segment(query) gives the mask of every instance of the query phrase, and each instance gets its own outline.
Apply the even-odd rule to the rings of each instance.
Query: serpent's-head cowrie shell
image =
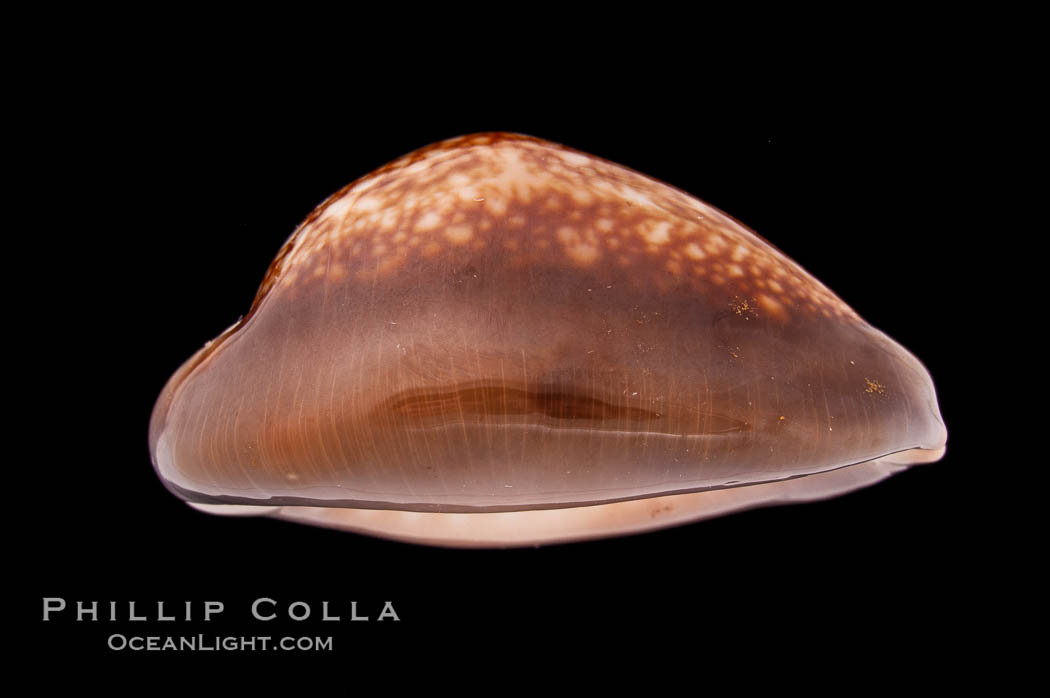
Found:
[[[613,536],[688,522],[750,507],[825,498],[871,484],[909,465],[940,459],[947,439],[930,376],[915,357],[865,321],[821,283],[741,223],[682,191],[613,163],[536,138],[498,133],[455,138],[409,154],[338,191],[311,213],[277,254],[247,315],[188,360],[166,385],[151,416],[150,443],[154,467],[169,489],[199,509],[220,513],[261,514],[407,541],[455,546],[513,546]]]

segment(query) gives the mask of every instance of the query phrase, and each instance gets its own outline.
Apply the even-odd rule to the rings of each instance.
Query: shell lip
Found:
[[[711,491],[725,490],[790,481],[845,469],[879,460],[905,468],[912,465],[933,463],[941,459],[946,451],[944,445],[933,448],[915,447],[902,449],[871,458],[816,472],[773,479],[714,486],[679,489],[662,492],[608,498],[597,500],[539,505],[451,505],[436,503],[410,503],[357,500],[323,500],[290,496],[272,496],[265,499],[230,495],[209,495],[186,488],[162,478],[166,487],[189,504],[250,506],[259,508],[262,515],[275,507],[291,506],[400,511],[426,513],[491,513],[531,511],[593,507],[616,503]]]
[[[156,449],[166,426],[168,410],[174,402],[180,388],[194,371],[211,357],[215,351],[243,326],[247,318],[242,317],[213,340],[207,342],[187,360],[183,362],[165,384],[150,416],[149,433],[149,446],[151,457],[155,470],[160,473],[156,459]]]

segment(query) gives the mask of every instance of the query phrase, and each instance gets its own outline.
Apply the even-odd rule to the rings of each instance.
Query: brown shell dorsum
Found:
[[[349,185],[313,211],[277,254],[248,315],[182,365],[165,387],[151,416],[150,445],[155,469],[169,489],[200,510],[266,515],[407,541],[454,546],[512,546],[577,540],[645,531],[756,506],[825,498],[871,484],[907,466],[940,459],[947,439],[929,374],[914,356],[863,320],[816,279],[742,224],[686,193],[613,163],[535,138],[498,132],[449,140],[412,153]]]

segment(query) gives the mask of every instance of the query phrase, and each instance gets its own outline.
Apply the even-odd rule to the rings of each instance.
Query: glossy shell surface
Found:
[[[248,315],[184,364],[164,388],[150,422],[150,443],[155,469],[170,490],[199,508],[219,513],[263,514],[415,542],[469,546],[525,545],[633,533],[760,505],[828,497],[869,484],[914,463],[939,459],[947,439],[929,374],[914,356],[863,320],[827,288],[746,226],[688,194],[613,163],[538,139],[511,134],[478,134],[436,144],[399,159],[339,191],[313,211],[276,256]]]

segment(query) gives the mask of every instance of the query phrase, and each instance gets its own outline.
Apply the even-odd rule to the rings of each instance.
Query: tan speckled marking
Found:
[[[885,387],[876,381],[866,378],[865,379],[866,384],[865,393],[874,394],[885,395]]]
[[[742,225],[694,197],[619,165],[542,140],[513,134],[479,134],[445,141],[410,154],[344,188],[317,208],[284,246],[260,290],[257,303],[276,282],[289,289],[316,279],[339,279],[351,272],[361,278],[379,278],[394,272],[413,256],[430,259],[457,249],[483,250],[494,243],[507,252],[509,266],[563,264],[582,268],[606,262],[639,269],[632,282],[663,288],[668,275],[688,280],[702,290],[730,286],[735,290],[764,289],[752,304],[768,312],[766,317],[784,321],[794,312],[855,317],[853,311],[815,279]]]

